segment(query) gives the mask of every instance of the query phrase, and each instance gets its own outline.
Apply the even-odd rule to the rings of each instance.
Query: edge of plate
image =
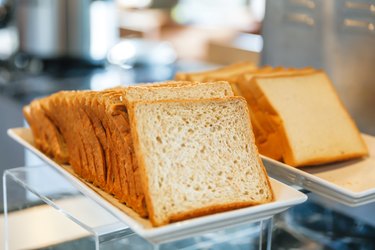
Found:
[[[331,190],[349,198],[356,200],[370,196],[375,195],[375,187],[364,191],[359,192],[355,192],[344,188],[316,176],[301,170],[301,169],[290,166],[282,162],[277,161],[273,159],[263,155],[261,155],[262,160],[268,161],[268,163],[275,165],[278,167],[282,167],[286,172],[292,173],[296,175],[296,177],[302,176],[304,179],[295,185],[300,185],[307,189],[310,189],[303,183],[307,180],[313,181],[317,184],[318,181],[321,187],[322,184]],[[362,136],[368,137],[375,140],[375,137],[367,134],[361,133]],[[286,181],[285,177],[277,175],[280,178],[284,178]],[[272,175],[272,169],[270,172]],[[325,196],[327,197],[327,193]]]
[[[247,210],[251,209],[253,213],[260,213],[266,208],[264,217],[271,216],[287,209],[292,206],[302,203],[307,200],[307,196],[301,192],[271,177],[272,181],[298,196],[295,199],[278,202],[282,204],[276,202],[263,204],[256,206],[243,208],[210,215],[170,224],[162,227],[145,228],[141,226],[128,215],[119,209],[113,206],[93,190],[77,179],[51,159],[45,155],[39,150],[30,144],[17,134],[14,130],[21,129],[27,129],[25,128],[11,128],[6,131],[8,135],[17,142],[33,153],[67,178],[71,184],[94,200],[101,206],[117,218],[123,221],[135,232],[141,236],[147,238],[152,239],[165,236],[165,234],[174,232],[179,227],[187,227],[182,231],[187,231],[195,227],[209,223],[213,223],[224,216],[226,221],[238,217],[249,215]]]

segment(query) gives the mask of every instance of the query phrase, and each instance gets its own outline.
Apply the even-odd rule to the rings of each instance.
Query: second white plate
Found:
[[[349,206],[358,206],[373,202],[375,202],[375,137],[362,134],[370,152],[369,157],[354,160],[346,161],[330,164],[300,168],[296,168],[264,156],[262,156],[263,161],[268,173],[273,177],[290,184],[299,186],[306,189]]]

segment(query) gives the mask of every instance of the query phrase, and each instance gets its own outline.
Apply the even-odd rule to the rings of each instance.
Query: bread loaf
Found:
[[[86,181],[90,182],[116,197],[120,202],[124,203],[143,217],[147,217],[151,211],[146,202],[145,189],[143,181],[144,176],[139,165],[139,156],[133,145],[133,133],[130,125],[131,121],[128,114],[128,109],[140,101],[149,101],[177,99],[181,101],[186,100],[195,100],[211,98],[226,98],[234,95],[228,82],[211,82],[205,83],[185,81],[170,81],[170,82],[132,87],[119,87],[102,91],[62,91],[42,99],[34,101],[24,109],[24,113],[31,125],[36,142],[36,146],[53,157],[57,156],[62,145],[66,147],[66,153],[75,173]],[[253,202],[245,201],[239,204],[230,203],[224,205],[224,209],[221,204],[204,212],[198,212],[192,215],[194,216],[267,201],[259,198]],[[182,158],[192,156],[180,151]],[[190,216],[182,216],[170,220],[172,221],[182,219]],[[56,142],[57,147],[53,146],[50,142]],[[46,120],[42,124],[38,122]],[[268,200],[273,198],[271,194]],[[155,225],[160,225],[155,221]]]

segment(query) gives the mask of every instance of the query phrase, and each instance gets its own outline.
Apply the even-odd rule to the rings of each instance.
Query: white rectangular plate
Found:
[[[306,195],[276,180],[271,179],[271,183],[275,196],[275,200],[269,203],[240,209],[195,218],[159,227],[152,227],[149,221],[140,217],[132,210],[119,202],[111,196],[76,176],[69,165],[60,165],[37,149],[34,145],[31,131],[27,128],[14,128],[8,130],[9,136],[24,146],[58,171],[83,193],[95,201],[114,215],[126,224],[135,232],[142,237],[156,243],[163,242],[200,234],[204,232],[221,229],[229,226],[258,221],[268,218],[287,209],[292,206],[303,202],[307,199]]]
[[[373,202],[375,202],[375,137],[368,135],[362,134],[370,152],[369,157],[358,159],[323,165],[299,168],[292,167],[288,165],[262,155],[263,161],[268,173],[273,177],[290,184],[300,186],[306,189],[349,206],[358,206]]]

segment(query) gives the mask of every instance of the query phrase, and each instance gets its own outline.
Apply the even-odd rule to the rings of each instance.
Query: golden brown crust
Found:
[[[94,157],[94,162],[96,170],[96,180],[94,180],[94,184],[96,183],[99,187],[104,188],[106,185],[106,159],[103,146],[103,134],[105,134],[101,125],[99,125],[97,116],[93,114],[94,112],[91,105],[91,100],[98,94],[95,92],[91,92],[83,95],[76,101],[78,101],[76,109],[81,113],[85,123],[84,125],[87,130],[88,134],[86,138],[93,149]]]
[[[147,210],[145,206],[143,190],[140,186],[139,176],[137,162],[135,161],[133,145],[130,130],[129,119],[125,102],[124,94],[126,90],[124,88],[119,91],[106,91],[103,95],[103,101],[105,102],[106,118],[113,132],[112,142],[116,144],[111,148],[116,154],[116,158],[120,162],[112,169],[121,176],[122,176],[121,181],[122,186],[126,185],[127,190],[123,194],[119,196],[120,201],[124,202],[139,214],[144,217],[148,215]]]
[[[301,168],[311,166],[320,165],[330,163],[338,162],[352,159],[357,158],[365,157],[368,155],[364,155],[361,153],[354,153],[350,154],[346,153],[347,154],[340,156],[342,157],[332,157],[330,158],[326,157],[316,158],[309,160],[304,161],[292,162],[286,163],[286,164],[294,167]]]
[[[240,96],[227,96],[225,97],[221,97],[198,99],[182,99],[184,100],[178,99],[156,100],[149,100],[135,101],[129,104],[128,108],[129,116],[130,114],[130,110],[134,111],[134,106],[141,104],[163,103],[173,103],[177,102],[192,103],[197,103],[206,102],[219,101],[238,100],[240,100],[246,104],[247,104],[246,100],[244,97]]]
[[[231,81],[229,82],[232,89],[234,95],[237,96],[243,96],[243,95],[238,86],[236,82],[235,81]]]
[[[82,165],[82,173],[84,178],[88,181],[93,183],[96,175],[93,165],[92,151],[91,153],[90,147],[84,139],[85,137],[85,133],[82,129],[81,118],[79,112],[76,111],[73,102],[77,97],[77,92],[73,91],[60,96],[61,101],[59,106],[60,110],[60,115],[64,117],[64,113],[68,113],[67,117],[70,117],[66,122],[70,128],[69,133],[72,133],[72,139],[66,142],[73,145],[70,147],[77,147],[81,159]]]
[[[96,137],[97,137],[101,147],[103,151],[104,159],[103,168],[104,166],[105,179],[102,188],[108,192],[114,195],[114,189],[119,190],[121,188],[114,187],[113,178],[111,178],[112,172],[112,162],[113,158],[110,149],[111,148],[110,144],[110,140],[111,134],[109,130],[109,126],[107,125],[107,121],[104,119],[105,113],[103,106],[99,104],[97,95],[92,94],[86,97],[89,99],[86,101],[85,110],[89,117],[93,125]]]
[[[135,115],[137,102],[133,102],[127,106],[130,124],[130,129],[133,142],[134,150],[139,170],[139,175],[142,189],[144,194],[146,206],[147,208],[148,216],[152,224],[155,225],[156,222],[154,218],[155,218],[155,213],[153,209],[153,205],[148,189],[149,191],[149,182],[145,165],[145,161],[140,148],[140,144],[138,135],[135,128],[137,127],[137,120],[135,119]]]
[[[70,112],[68,112],[65,106],[63,107],[62,101],[64,95],[69,92],[59,92],[41,100],[40,101],[41,106],[49,119],[58,127],[62,134],[65,140],[69,154],[69,162],[73,168],[78,174],[82,175],[83,169],[83,160],[80,153],[79,149],[73,144],[67,141],[73,141],[75,137],[75,132],[71,127],[70,129],[72,123],[68,121],[74,121]]]
[[[194,85],[198,83],[198,82],[183,80],[171,80],[169,81],[160,82],[146,83],[140,83],[136,85],[126,87],[129,89],[134,88],[149,88],[168,87],[174,87],[190,85]]]
[[[206,82],[186,81],[179,81],[177,85],[176,83],[175,85],[176,81],[171,81],[166,84],[160,84],[139,86],[129,87],[125,90],[124,91],[123,99],[124,99],[125,106],[131,106],[133,102],[137,102],[140,100],[133,100],[137,98],[131,97],[131,93],[129,93],[132,89],[136,90],[137,89],[168,89],[173,88],[173,90],[178,91],[199,85],[212,84],[224,84],[228,85],[228,92],[226,89],[224,94],[232,96],[233,92],[232,88],[230,88],[230,84],[226,81],[210,81]],[[113,108],[115,110],[119,108],[115,104]],[[184,84],[179,84],[182,83]]]
[[[108,138],[107,138],[109,146],[108,153],[110,154],[111,164],[108,169],[108,179],[107,177],[108,184],[107,189],[111,189],[117,199],[125,203],[130,207],[134,206],[132,193],[134,189],[132,184],[134,180],[132,176],[130,163],[131,163],[129,155],[128,146],[124,140],[124,133],[126,133],[126,129],[119,128],[116,124],[116,118],[109,111],[112,103],[121,102],[120,98],[121,94],[116,91],[108,91],[99,94],[99,104],[101,112],[100,115],[106,129]]]
[[[86,167],[90,180],[93,184],[97,186],[99,185],[99,181],[95,158],[96,154],[94,151],[94,145],[92,137],[96,138],[94,133],[92,129],[93,129],[89,120],[86,114],[81,110],[81,106],[79,100],[82,96],[80,92],[73,92],[73,94],[65,97],[65,101],[69,112],[73,113],[75,118],[74,125],[79,134],[78,135],[83,147],[81,151],[83,153],[86,155],[87,163]]]
[[[269,202],[274,200],[274,194],[273,189],[270,182],[268,174],[261,158],[260,157],[258,149],[255,143],[255,137],[253,132],[251,120],[250,111],[246,108],[246,110],[248,117],[250,135],[252,138],[254,143],[253,147],[254,145],[256,152],[257,160],[262,169],[264,175],[266,179],[267,185],[271,193],[271,196],[268,201],[267,199],[265,202]],[[246,99],[243,98],[243,100],[246,104]],[[247,108],[247,105],[245,105],[246,106]]]
[[[30,103],[30,105],[23,107],[23,114],[31,128],[33,133],[36,147],[60,163],[66,163],[69,161],[69,157],[65,141],[57,127],[46,115],[40,104],[40,99],[36,99]]]
[[[266,202],[270,202],[271,201],[266,201],[264,202],[238,202],[227,204],[223,204],[211,206],[204,207],[187,212],[183,213],[178,213],[171,216],[169,221],[162,224],[156,225],[159,226],[165,225],[169,223],[170,223],[189,219],[202,216],[209,215],[221,212],[243,208],[256,205],[263,204]]]
[[[105,180],[104,167],[102,166],[103,162],[103,157],[101,148],[97,138],[95,132],[93,125],[89,117],[83,108],[82,102],[83,96],[81,96],[74,101],[73,106],[75,110],[78,114],[80,118],[82,126],[83,134],[84,137],[82,138],[86,146],[86,154],[92,154],[90,167],[93,174],[94,174],[93,179],[93,184],[100,187],[102,186]]]

